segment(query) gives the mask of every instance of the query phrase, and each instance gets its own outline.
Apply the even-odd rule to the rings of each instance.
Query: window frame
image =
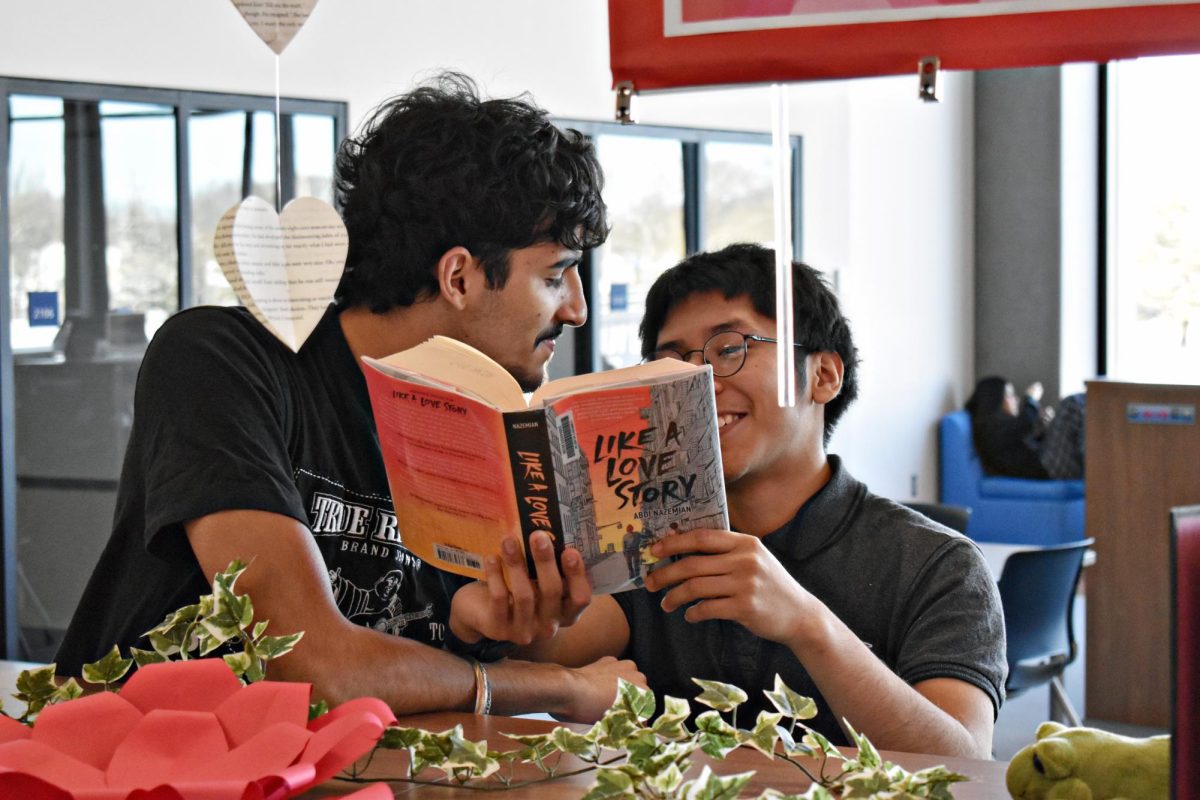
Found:
[[[683,171],[683,213],[685,257],[701,251],[706,231],[704,185],[704,146],[710,143],[772,144],[771,134],[717,129],[591,121],[566,118],[554,118],[559,127],[576,129],[593,141],[600,135],[679,140],[681,147],[681,167]],[[803,244],[803,138],[798,135],[791,135],[791,183],[792,245],[795,260],[802,260]],[[595,314],[591,324],[574,330],[574,364],[576,374],[599,370],[599,352],[596,332],[604,320]],[[599,278],[592,252],[584,254],[580,269],[585,298],[590,309],[598,309]]]
[[[189,120],[194,111],[276,112],[277,106],[281,120],[295,114],[313,114],[333,118],[335,149],[347,137],[348,103],[344,101],[254,95],[9,77],[0,75],[0,464],[0,652],[9,659],[17,653],[18,622],[17,618],[16,473],[14,366],[11,333],[12,316],[9,193],[10,129],[9,102],[12,94],[54,97],[69,101],[98,102],[109,101],[154,104],[172,108],[175,126],[176,192],[178,273],[177,305],[180,310],[195,304],[193,280]],[[292,160],[284,157],[281,166],[281,204],[290,200],[295,185],[286,180]],[[291,125],[280,125],[280,144],[287,147]]]

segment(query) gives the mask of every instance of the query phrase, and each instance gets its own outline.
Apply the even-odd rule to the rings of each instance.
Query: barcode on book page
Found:
[[[570,462],[576,460],[580,455],[580,450],[578,444],[573,418],[573,412],[569,412],[558,418],[563,447],[562,448],[565,461]]]
[[[434,548],[436,558],[447,563],[479,570],[483,568],[482,560],[479,556],[457,548],[435,543]]]

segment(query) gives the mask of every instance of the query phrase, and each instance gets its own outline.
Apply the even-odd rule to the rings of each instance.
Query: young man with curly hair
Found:
[[[578,623],[551,636],[549,631],[525,632],[523,656],[579,665],[604,655],[632,658],[657,694],[691,698],[699,692],[691,677],[731,682],[749,693],[738,720],[750,725],[759,710],[772,710],[763,695],[778,673],[791,688],[816,700],[819,714],[809,723],[836,743],[849,743],[838,723],[843,718],[883,749],[988,758],[995,716],[1002,701],[1006,669],[1003,619],[996,585],[978,548],[969,540],[900,505],[869,492],[826,447],[832,431],[858,393],[858,353],[835,296],[816,271],[801,263],[792,267],[797,405],[785,409],[777,403],[774,254],[758,245],[733,245],[718,252],[694,255],[661,275],[650,290],[640,331],[644,358],[675,358],[712,365],[731,530],[695,530],[664,538],[651,549],[657,558],[679,558],[647,576],[646,588],[594,599]],[[503,621],[471,612],[455,619],[461,637],[507,635]],[[472,584],[455,603],[483,590]]]
[[[380,697],[398,713],[474,707],[478,677],[471,664],[445,650],[452,595],[462,582],[423,563],[405,549],[397,526],[359,358],[395,353],[441,333],[488,352],[529,390],[539,385],[563,327],[583,325],[587,313],[578,272],[582,252],[603,243],[608,233],[600,167],[591,144],[576,131],[555,128],[544,111],[523,99],[484,100],[463,76],[448,75],[382,105],[337,155],[337,192],[349,236],[349,254],[335,301],[298,354],[281,345],[243,308],[200,307],[183,311],[165,323],[147,350],[137,385],[134,425],[121,480],[113,531],[57,657],[59,672],[72,675],[113,647],[133,645],[167,613],[208,592],[208,581],[235,558],[250,564],[239,583],[274,633],[306,632],[294,651],[274,664],[272,677],[313,682],[315,695],[334,703],[365,694]],[[596,718],[614,699],[617,676],[642,680],[630,663],[607,659],[576,669],[501,661],[489,669],[493,709],[501,714],[535,710],[581,719]],[[533,609],[550,623],[571,622],[588,598],[579,560],[567,557],[557,602]]]

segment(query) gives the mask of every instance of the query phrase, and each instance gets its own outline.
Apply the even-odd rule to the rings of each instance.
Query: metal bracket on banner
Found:
[[[632,81],[620,81],[615,88],[616,96],[615,120],[623,125],[635,123],[632,107],[633,97],[636,92]]]
[[[938,102],[940,98],[940,58],[932,55],[919,59],[918,66],[919,90],[918,95],[920,99],[926,102]]]

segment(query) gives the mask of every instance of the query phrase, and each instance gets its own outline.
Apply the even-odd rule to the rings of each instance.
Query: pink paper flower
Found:
[[[32,728],[0,716],[0,797],[33,800],[191,800],[275,800],[293,796],[325,781],[368,752],[395,717],[381,700],[363,697],[343,704],[309,723],[309,684],[263,681],[244,687],[220,658],[152,664],[137,671],[118,693],[101,693],[46,707]],[[353,793],[356,800],[391,797],[389,788],[381,784]]]

